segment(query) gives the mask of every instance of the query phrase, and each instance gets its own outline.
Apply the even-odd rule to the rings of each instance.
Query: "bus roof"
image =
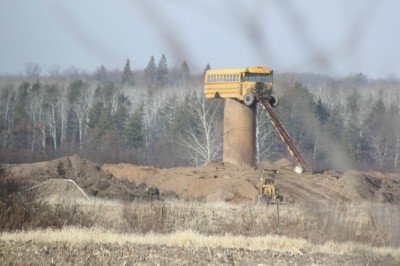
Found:
[[[225,68],[215,69],[211,69],[206,72],[206,74],[234,74],[246,72],[255,73],[264,73],[268,74],[272,73],[272,69],[267,67],[257,66],[248,66],[250,67],[238,68]]]

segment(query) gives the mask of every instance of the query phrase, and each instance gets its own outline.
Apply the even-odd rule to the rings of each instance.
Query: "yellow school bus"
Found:
[[[245,105],[250,106],[255,102],[264,98],[268,100],[273,107],[276,107],[278,103],[278,98],[273,96],[272,97],[273,89],[273,70],[267,67],[255,66],[250,66],[252,67],[225,69],[211,69],[205,72],[204,91],[205,98],[233,98],[243,102]]]

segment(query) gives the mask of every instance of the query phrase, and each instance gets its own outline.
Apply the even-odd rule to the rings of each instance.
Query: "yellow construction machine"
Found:
[[[278,170],[263,170],[261,174],[259,189],[259,193],[257,197],[257,202],[260,203],[264,202],[267,203],[278,203],[282,202],[283,198],[279,193],[277,186],[275,184],[275,176],[277,172],[278,174]]]

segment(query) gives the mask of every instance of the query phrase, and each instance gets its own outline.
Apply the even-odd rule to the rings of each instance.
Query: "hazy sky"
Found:
[[[58,65],[65,69],[73,66],[91,72],[103,63],[107,69],[122,68],[127,58],[131,59],[133,68],[140,69],[145,67],[152,54],[158,61],[162,53],[166,55],[169,65],[176,66],[186,59],[194,72],[201,71],[208,61],[212,67],[237,67],[251,65],[269,65],[277,72],[312,72],[334,75],[346,75],[351,73],[362,72],[371,77],[383,77],[390,74],[400,75],[400,0],[375,1],[361,0],[305,0],[291,1],[277,0],[273,1],[219,0],[74,0],[65,1],[47,0],[0,0],[0,73],[23,73],[27,62],[39,63],[45,74],[51,65]]]

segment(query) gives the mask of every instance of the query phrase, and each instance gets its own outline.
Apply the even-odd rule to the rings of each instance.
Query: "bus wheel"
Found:
[[[246,94],[244,97],[244,104],[247,106],[251,106],[253,104],[255,100],[255,96],[254,95],[250,93],[251,94]]]

